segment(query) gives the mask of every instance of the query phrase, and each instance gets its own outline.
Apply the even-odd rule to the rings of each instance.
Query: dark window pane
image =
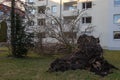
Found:
[[[114,39],[120,39],[120,31],[114,31]]]
[[[82,5],[82,9],[92,8],[92,2],[83,2]]]
[[[85,3],[82,3],[82,9],[85,9]]]
[[[85,17],[82,17],[82,23],[85,23]]]
[[[90,17],[86,17],[86,23],[91,23],[92,22],[92,18]]]
[[[38,7],[38,13],[45,14],[45,6],[40,6],[42,7]]]
[[[87,2],[86,4],[86,8],[92,8],[92,2]]]
[[[45,25],[45,19],[38,19],[38,25],[42,26]]]

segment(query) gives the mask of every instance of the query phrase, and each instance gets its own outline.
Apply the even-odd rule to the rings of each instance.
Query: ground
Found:
[[[7,57],[8,53],[6,50],[6,48],[0,48],[0,80],[120,80],[120,71],[114,70],[113,69],[114,73],[107,76],[103,78],[103,77],[98,76],[91,72],[83,70],[76,70],[74,71],[72,70],[64,72],[57,72],[51,73],[47,72],[48,69],[51,62],[56,58],[61,56],[62,55],[44,56],[39,56],[36,54],[31,53],[31,54],[27,55],[30,57],[23,59],[18,59],[9,57],[9,58]],[[105,50],[104,56],[110,63],[114,65],[120,69],[120,51],[111,51]]]

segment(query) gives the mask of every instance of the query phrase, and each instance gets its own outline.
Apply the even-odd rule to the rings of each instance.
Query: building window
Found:
[[[113,32],[114,38],[115,39],[120,39],[120,31],[115,31]]]
[[[114,17],[114,23],[116,24],[120,24],[120,14],[115,14]]]
[[[83,2],[82,5],[82,9],[85,9],[92,8],[92,2]]]
[[[38,9],[38,13],[43,14],[45,14],[45,11],[46,7],[44,6],[39,6]]]
[[[45,25],[45,19],[38,19],[38,25],[43,26]]]
[[[57,11],[57,6],[55,5],[51,7],[51,9],[52,13],[56,13]]]
[[[28,21],[28,25],[30,26],[34,26],[34,21]]]
[[[82,17],[82,21],[83,25],[85,23],[92,23],[92,17],[91,16],[89,17]]]
[[[33,4],[34,2],[34,0],[28,0],[29,5],[30,4]]]
[[[64,3],[64,10],[73,10],[77,9],[77,1],[72,1],[74,2],[70,2]]]
[[[29,13],[34,15],[36,11],[35,9],[30,9],[29,7]]]
[[[114,5],[116,6],[120,6],[120,0],[114,0]]]

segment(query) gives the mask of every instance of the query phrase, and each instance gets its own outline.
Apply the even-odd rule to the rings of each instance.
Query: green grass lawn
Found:
[[[7,57],[8,53],[6,52],[0,52],[0,80],[120,80],[120,71],[114,70],[114,73],[107,76],[103,78],[94,74],[94,73],[88,71],[82,70],[76,70],[74,71],[72,70],[64,72],[57,72],[51,73],[45,72],[48,70],[50,62],[51,63],[56,57],[60,57],[58,55],[50,56],[39,56],[36,54],[29,54],[29,57],[24,59],[19,59]],[[105,54],[104,55],[107,60],[112,64],[119,68],[120,68],[120,51],[109,51],[105,50]],[[0,48],[0,50],[6,50],[6,48]]]

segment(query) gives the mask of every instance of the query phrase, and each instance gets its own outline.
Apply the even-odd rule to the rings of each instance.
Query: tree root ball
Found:
[[[78,38],[77,43],[78,46],[76,47],[78,47],[77,51],[76,51],[73,53],[65,57],[60,58],[55,60],[51,63],[48,71],[53,72],[61,71],[63,72],[68,70],[72,70],[81,69],[88,70],[95,73],[96,74],[101,76],[105,76],[111,73],[112,73],[111,69],[117,69],[118,71],[118,68],[117,68],[111,64],[109,63],[108,62],[108,61],[104,59],[103,54],[103,50],[100,44],[100,42],[99,38],[95,38],[94,36],[90,36],[83,34],[85,35],[82,35]]]

